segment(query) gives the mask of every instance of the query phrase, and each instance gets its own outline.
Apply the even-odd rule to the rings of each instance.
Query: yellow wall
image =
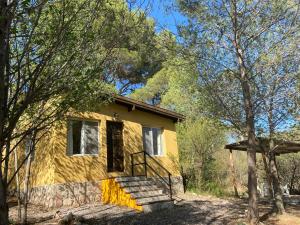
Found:
[[[154,114],[135,110],[128,113],[128,108],[120,105],[112,104],[95,110],[97,112],[88,112],[74,113],[70,114],[71,118],[78,118],[91,120],[99,122],[99,155],[69,156],[66,154],[67,150],[67,122],[64,121],[57,125],[53,134],[53,140],[44,146],[49,153],[45,153],[45,160],[39,161],[40,165],[35,165],[36,176],[33,180],[33,186],[52,183],[78,182],[89,181],[97,181],[116,176],[130,175],[131,171],[130,153],[142,151],[142,125],[146,125],[152,127],[159,127],[163,128],[163,149],[164,155],[154,157],[163,165],[175,176],[180,175],[173,158],[178,158],[178,153],[175,128],[175,123],[171,120]],[[107,157],[106,134],[106,121],[112,121],[115,112],[119,115],[119,121],[123,122],[124,162],[125,169],[124,173],[107,173]],[[157,168],[161,173],[161,175],[167,176],[161,169]],[[43,149],[38,149],[36,153],[37,157],[39,153]],[[41,168],[46,165],[47,171]],[[40,166],[40,171],[36,170]],[[36,159],[34,163],[38,163]]]
[[[41,142],[37,145],[35,154],[34,159],[32,162],[32,165],[30,186],[41,186],[47,184],[53,184],[54,182],[54,172],[55,168],[54,161],[52,156],[55,154],[54,149],[54,141],[55,131],[54,131],[50,133],[45,137],[45,138],[41,140]]]
[[[42,138],[36,147],[36,150],[34,158],[31,162],[30,182],[30,186],[41,186],[54,183],[54,161],[52,156],[54,155],[54,150],[53,146],[54,146],[53,142],[54,132],[50,132]],[[19,167],[25,158],[25,146],[23,142],[19,147],[16,148],[17,153],[18,165]],[[19,171],[18,176],[19,176],[20,188],[23,189],[24,187],[24,178],[25,174],[26,162],[25,162]],[[15,169],[15,155],[13,152],[10,157],[10,177],[14,173]],[[14,179],[9,188],[13,190],[16,188],[16,179]]]

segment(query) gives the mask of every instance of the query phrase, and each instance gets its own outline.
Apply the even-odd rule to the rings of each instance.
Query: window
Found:
[[[91,154],[98,154],[98,122],[89,121],[71,120],[68,124],[68,154],[70,155]]]
[[[143,127],[143,147],[145,151],[151,155],[162,155],[162,139],[161,135],[162,133],[160,128],[157,128]]]

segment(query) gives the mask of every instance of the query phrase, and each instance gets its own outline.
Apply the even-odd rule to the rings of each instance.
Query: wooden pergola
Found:
[[[276,156],[283,154],[295,153],[300,152],[300,142],[295,142],[283,140],[263,138],[264,137],[257,137],[257,144],[256,153],[261,153],[270,189],[269,191],[271,195],[275,196],[275,199],[279,198],[278,195],[282,195],[279,180],[276,161]],[[248,143],[247,139],[242,141],[226,145],[224,148],[230,150],[230,163],[233,179],[233,183],[234,187],[235,195],[238,196],[237,185],[235,174],[235,170],[234,165],[232,152],[233,150],[240,151],[247,151]],[[272,185],[274,189],[274,194],[273,192]]]
[[[258,146],[257,144],[258,148],[256,150],[257,153],[262,153],[263,155],[267,151],[273,152],[276,155],[300,152],[300,143],[298,142],[294,142],[283,140],[272,139],[272,145],[270,139],[266,138],[259,137],[258,139],[257,137]],[[247,139],[242,141],[226,145],[225,149],[241,151],[247,151],[248,143]]]

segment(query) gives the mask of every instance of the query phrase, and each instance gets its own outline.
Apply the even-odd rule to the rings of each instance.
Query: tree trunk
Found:
[[[277,211],[278,214],[282,214],[285,213],[285,210],[283,202],[283,195],[279,180],[277,169],[275,158],[275,154],[273,152],[270,152],[270,170],[273,183],[274,193],[275,200],[275,204]],[[272,151],[272,147],[271,150]]]
[[[28,204],[29,190],[29,181],[30,177],[31,161],[31,156],[29,156],[27,160],[25,176],[24,187],[24,196],[23,205],[24,207],[22,220],[22,224],[26,224],[27,222],[27,208]],[[32,152],[28,153],[31,154],[31,153]]]
[[[259,220],[259,216],[257,196],[257,182],[256,159],[256,148],[257,146],[255,133],[254,110],[251,94],[250,81],[247,73],[246,67],[243,60],[243,52],[239,45],[237,40],[235,44],[236,48],[236,52],[238,60],[240,73],[240,80],[243,93],[244,109],[246,116],[246,127],[248,138],[247,156],[248,168],[248,190],[249,196],[248,215],[248,219],[251,225],[253,224],[257,224]]]
[[[248,219],[251,224],[257,224],[259,220],[259,216],[257,198],[257,186],[256,163],[256,144],[254,112],[254,108],[252,100],[252,96],[250,79],[245,62],[244,54],[243,49],[240,44],[241,34],[239,31],[238,10],[238,4],[236,0],[232,0],[230,3],[231,7],[232,23],[232,27],[234,36],[232,41],[235,48],[236,57],[238,68],[239,74],[239,79],[242,89],[244,106],[243,106],[246,117],[246,126],[248,142],[247,152],[248,172],[248,191],[249,195],[248,214]]]
[[[272,181],[271,174],[269,168],[268,161],[266,155],[266,153],[264,152],[262,152],[262,157],[263,161],[266,174],[268,183],[268,187],[270,195],[272,195],[269,197],[273,198],[274,197]]]
[[[233,159],[233,156],[232,149],[230,149],[230,157],[229,155],[230,160],[230,164],[232,176],[232,181],[234,189],[235,197],[239,198],[239,196],[237,188],[237,184],[235,170]]]
[[[18,170],[18,163],[17,148],[14,151],[15,165],[16,181],[16,190],[17,194],[18,208],[18,220],[20,223],[21,219],[21,202],[20,189],[19,174],[17,170]]]
[[[258,202],[257,199],[257,185],[256,164],[256,160],[255,141],[255,136],[251,135],[248,140],[249,140],[249,146],[247,150],[248,171],[248,190],[249,196],[248,215],[248,219],[251,225],[252,224],[257,224],[259,220]]]
[[[0,225],[8,225],[8,211],[7,196],[6,189],[5,185],[4,185],[2,180],[0,180]]]
[[[7,5],[7,0],[0,0],[0,159],[4,158],[3,157],[4,153],[4,148],[6,141],[5,126],[6,126],[5,122],[7,119],[7,104],[8,88],[7,90],[8,85],[7,80],[8,82],[8,76],[6,73],[6,67],[8,58],[8,54],[9,32],[10,24],[9,11]],[[0,162],[0,225],[8,225],[8,214],[7,193],[7,176],[6,172],[7,160],[3,163],[1,159]]]

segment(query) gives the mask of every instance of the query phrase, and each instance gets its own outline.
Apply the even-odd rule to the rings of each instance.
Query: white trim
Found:
[[[157,138],[157,142],[158,154],[156,155],[163,155],[162,146],[162,130],[163,129],[159,128],[157,134],[158,134]]]
[[[86,157],[87,156],[98,157],[98,154],[87,154],[83,153],[85,154],[73,154],[69,156],[74,157]]]
[[[86,145],[85,140],[86,142],[86,126],[85,121],[81,121],[82,123],[82,128],[80,132],[81,136],[80,134],[80,154],[86,154],[85,151]]]

